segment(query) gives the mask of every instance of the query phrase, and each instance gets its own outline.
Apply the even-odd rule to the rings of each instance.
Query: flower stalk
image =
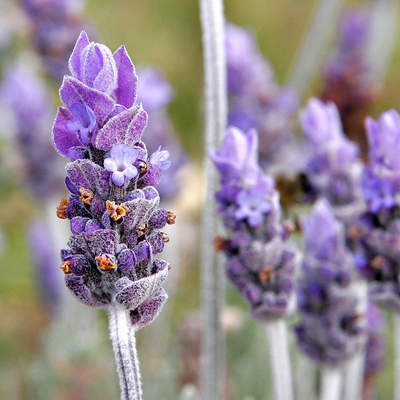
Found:
[[[136,347],[135,333],[130,321],[128,313],[124,308],[113,305],[108,307],[107,311],[109,320],[109,325],[110,337],[112,344],[119,378],[121,393],[121,400],[142,400],[142,390],[140,370]]]
[[[216,173],[208,156],[214,151],[220,142],[226,127],[227,109],[226,68],[224,41],[224,31],[223,0],[200,0],[201,25],[203,32],[203,44],[205,79],[205,160],[206,182],[205,208],[203,213],[202,284],[205,329],[203,341],[202,370],[202,378],[203,398],[207,400],[218,400],[223,398],[223,384],[225,380],[224,341],[220,323],[220,317],[224,302],[224,274],[212,243],[214,237],[218,230],[214,197],[216,186]]]
[[[338,368],[333,367],[325,366],[322,372],[321,393],[320,400],[340,400],[342,392],[341,393],[342,387],[342,370]]]

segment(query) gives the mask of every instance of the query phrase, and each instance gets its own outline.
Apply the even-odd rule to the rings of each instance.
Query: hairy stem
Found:
[[[224,42],[224,31],[223,0],[200,0],[201,23],[203,35],[203,45],[205,80],[205,150],[206,191],[202,225],[202,288],[204,319],[204,329],[202,353],[202,395],[205,400],[220,400],[224,398],[223,391],[225,379],[225,360],[224,339],[220,324],[220,317],[224,302],[224,271],[213,248],[213,239],[219,228],[217,223],[216,206],[214,199],[217,183],[217,176],[209,155],[219,144],[226,128],[227,108],[226,75],[226,66]]]
[[[291,369],[286,322],[282,319],[273,321],[266,324],[267,337],[269,346],[274,393],[274,400],[293,400],[293,395]]]
[[[125,309],[112,305],[107,310],[108,313],[110,336],[112,343],[120,383],[121,395],[121,400],[141,400],[142,398],[141,375],[140,377],[139,363],[136,348],[135,332],[131,325],[128,313]]]
[[[310,84],[313,76],[320,68],[323,57],[324,49],[326,47],[330,34],[334,31],[344,0],[320,0],[316,10],[310,27],[301,49],[297,56],[290,75],[288,86],[293,89],[298,93],[300,99]]]
[[[342,372],[339,368],[335,368],[326,366],[322,368],[321,387],[321,393],[320,400],[342,400]]]

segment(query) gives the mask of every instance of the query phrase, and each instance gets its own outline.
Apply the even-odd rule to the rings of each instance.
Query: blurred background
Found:
[[[156,66],[175,91],[168,108],[168,115],[189,161],[182,168],[179,177],[182,182],[179,195],[168,201],[178,216],[170,246],[179,265],[171,271],[172,278],[170,297],[161,317],[149,327],[138,333],[139,351],[147,399],[177,399],[186,384],[198,385],[198,367],[201,337],[199,267],[199,224],[202,205],[201,173],[203,126],[202,102],[203,96],[203,67],[198,5],[196,1],[168,0],[88,0],[79,16],[99,42],[105,43],[113,50],[124,43],[136,66]],[[50,299],[44,299],[27,233],[35,216],[44,203],[30,192],[21,174],[20,155],[12,138],[16,123],[10,116],[10,112],[2,110],[1,115],[0,138],[0,309],[0,399],[103,399],[118,398],[117,377],[114,369],[105,316],[99,311],[89,310],[98,325],[96,341],[99,350],[95,357],[86,351],[61,350],[69,337],[77,334],[72,324],[69,332],[54,332],[51,327],[54,316]],[[262,53],[269,61],[280,84],[285,84],[310,25],[317,0],[246,1],[230,0],[225,2],[227,20],[252,30]],[[267,399],[269,372],[263,328],[248,317],[246,303],[227,283],[227,307],[224,317],[224,328],[227,333],[227,355],[228,369],[227,392],[230,399]],[[17,0],[0,0],[0,39],[9,35],[9,42],[0,49],[0,77],[4,77],[16,58],[34,66],[44,81],[56,106],[58,84],[41,67],[40,57],[28,54],[34,52],[33,42],[37,33],[32,27],[32,22]],[[397,107],[400,100],[400,40],[397,40],[386,78],[372,113],[375,118],[383,110]],[[388,337],[385,367],[377,379],[380,400],[391,398],[393,382],[392,339]],[[301,104],[311,95],[321,91],[321,70],[314,75]],[[335,43],[334,33],[324,51],[327,58]],[[92,339],[90,334],[83,338],[83,349]],[[350,5],[366,4],[366,1],[346,1]]]

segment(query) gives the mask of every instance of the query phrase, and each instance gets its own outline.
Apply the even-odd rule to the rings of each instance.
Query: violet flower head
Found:
[[[0,101],[7,105],[14,117],[16,130],[16,144],[20,152],[23,169],[23,175],[26,185],[33,195],[41,199],[46,199],[54,195],[57,195],[63,191],[62,182],[63,166],[52,146],[48,134],[48,127],[51,123],[51,115],[52,111],[50,97],[44,82],[30,70],[21,65],[13,65],[6,73],[3,81],[0,86]]]
[[[141,101],[149,116],[147,130],[146,128],[147,146],[149,152],[153,153],[152,159],[152,163],[159,166],[163,171],[158,188],[162,200],[168,200],[176,196],[180,188],[180,181],[178,174],[181,168],[187,161],[187,157],[178,139],[168,114],[168,107],[173,97],[173,88],[166,80],[163,74],[158,69],[150,67],[144,67],[138,73],[140,78],[138,84],[138,100]],[[169,149],[169,155],[165,150],[161,150],[160,147]]]
[[[371,300],[381,306],[399,312],[400,308],[400,287],[399,282],[400,266],[399,262],[400,250],[399,236],[400,232],[400,215],[399,200],[400,184],[399,177],[400,165],[394,155],[400,151],[399,116],[396,111],[392,110],[382,114],[378,121],[368,118],[366,122],[370,147],[370,164],[365,167],[361,182],[364,196],[368,209],[360,216],[357,227],[357,234],[354,245],[356,263],[361,273],[370,283],[370,292]]]
[[[358,157],[359,153],[358,146],[347,138],[344,134],[336,106],[332,103],[324,103],[314,97],[308,103],[306,107],[300,114],[301,125],[311,150],[309,159],[306,166],[306,173],[314,193],[328,199],[330,203],[336,206],[341,206],[360,201],[361,193],[359,181],[362,170],[361,162]]]
[[[66,63],[69,55],[73,48],[77,36],[84,25],[81,15],[84,0],[22,0],[22,5],[31,23],[33,44],[42,60],[44,67],[54,80],[61,82],[63,75],[67,72]]]
[[[306,250],[303,265],[303,274],[298,286],[298,307],[301,318],[295,327],[296,338],[301,349],[313,360],[318,363],[336,366],[348,359],[360,349],[365,339],[365,319],[360,308],[361,304],[353,287],[356,277],[351,255],[347,250],[345,244],[344,229],[336,219],[330,206],[325,200],[320,200],[314,207],[311,214],[304,223]]]
[[[111,51],[102,44],[90,43],[84,31],[78,39],[70,60],[70,69],[73,76],[65,76],[59,94],[65,106],[59,108],[53,130],[54,144],[59,153],[72,159],[67,165],[65,182],[69,192],[68,198],[62,199],[57,211],[58,218],[69,219],[72,234],[67,248],[61,251],[62,265],[66,284],[76,297],[87,305],[104,308],[119,307],[128,311],[133,326],[138,329],[150,323],[158,314],[167,297],[162,285],[168,275],[169,263],[155,256],[162,252],[165,244],[169,241],[168,235],[161,231],[166,225],[175,223],[175,214],[159,207],[160,198],[156,186],[159,182],[162,173],[169,164],[167,150],[160,150],[150,155],[142,138],[147,122],[147,114],[140,105],[135,104],[137,79],[134,67],[123,45],[112,55]],[[87,134],[82,135],[82,126],[88,127]]]
[[[255,128],[259,133],[260,145],[259,151],[262,164],[270,165],[278,156],[278,150],[291,139],[293,128],[293,117],[298,105],[296,94],[288,89],[280,88],[275,81],[274,74],[269,64],[262,55],[252,34],[245,29],[228,23],[226,27],[225,43],[226,49],[229,102],[229,112],[228,119],[229,125],[234,126],[245,132]]]
[[[250,304],[252,316],[257,320],[264,321],[282,317],[291,311],[294,299],[293,294],[294,285],[293,276],[297,261],[297,253],[285,243],[288,237],[288,231],[281,222],[281,213],[278,194],[272,178],[264,174],[258,164],[258,144],[256,131],[252,131],[246,134],[235,128],[228,128],[220,149],[211,155],[220,176],[221,188],[216,194],[216,199],[219,206],[218,212],[227,231],[227,238],[216,237],[215,244],[217,250],[223,250],[226,256],[226,272],[229,278],[236,287],[246,298]]]

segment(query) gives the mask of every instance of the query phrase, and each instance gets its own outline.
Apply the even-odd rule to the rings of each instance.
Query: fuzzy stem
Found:
[[[377,0],[370,3],[370,14],[371,18],[370,25],[370,32],[365,56],[368,69],[369,78],[374,84],[381,85],[383,84],[390,60],[394,50],[397,37],[399,18],[399,4],[398,0]]]
[[[394,396],[394,400],[400,400],[400,315],[396,313],[393,313],[394,327],[395,352],[395,380],[394,378],[395,385]]]
[[[316,400],[316,383],[317,379],[316,370],[315,364],[310,360],[303,354],[299,352],[297,356],[296,371],[296,400]]]
[[[340,369],[331,367],[325,366],[322,371],[321,393],[320,400],[342,400],[342,372]]]
[[[205,80],[205,152],[206,190],[202,226],[202,287],[204,322],[204,330],[202,352],[202,395],[205,400],[220,400],[224,398],[223,390],[225,379],[225,348],[224,339],[220,323],[222,310],[224,302],[224,273],[218,257],[213,248],[213,238],[219,229],[214,195],[217,187],[217,175],[210,159],[210,153],[217,148],[226,129],[227,109],[226,74],[226,68],[224,34],[225,29],[222,0],[200,0],[200,7],[203,45]]]
[[[269,344],[269,346],[274,392],[274,400],[293,400],[291,369],[286,323],[284,319],[280,319],[266,324],[267,339]]]
[[[112,305],[107,309],[109,320],[109,325],[110,337],[112,344],[120,382],[121,396],[121,400],[141,400],[142,396],[141,379],[139,367],[139,363],[136,348],[135,332],[131,325],[128,313],[125,309]]]
[[[298,93],[300,99],[308,87],[313,76],[320,68],[323,57],[324,48],[328,42],[330,34],[334,31],[344,0],[320,0],[319,4],[316,10],[309,30],[302,47],[297,56],[290,75],[288,86],[293,89]]]

